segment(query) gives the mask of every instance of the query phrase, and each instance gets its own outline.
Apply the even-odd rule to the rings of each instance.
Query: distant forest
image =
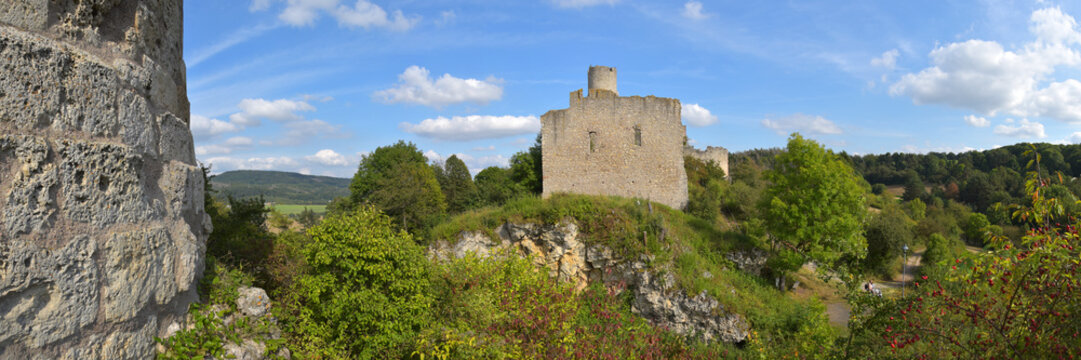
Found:
[[[230,195],[238,199],[262,196],[265,201],[280,204],[317,205],[325,205],[335,198],[349,195],[348,186],[352,179],[309,175],[287,172],[247,170],[237,170],[222,173],[211,177],[211,187],[215,191],[214,196],[223,201]]]
[[[863,155],[850,155],[844,152],[839,153],[869,184],[902,185],[913,189],[931,186],[931,192],[909,195],[923,198],[925,202],[936,198],[960,201],[980,212],[985,212],[996,203],[1005,205],[1026,203],[1024,184],[1026,172],[1035,171],[1036,164],[1028,165],[1035,157],[1024,153],[1034,145],[1041,158],[1039,163],[1041,174],[1054,182],[1051,191],[1061,199],[1069,200],[1065,204],[1074,204],[1081,191],[1081,182],[1077,178],[1081,173],[1081,145],[1060,145],[1044,143],[1019,143],[990,150],[956,153],[939,153],[935,152],[924,154],[894,153]],[[774,155],[781,149],[756,149],[734,154],[731,159],[733,172],[739,172],[741,166],[752,166],[771,167]]]

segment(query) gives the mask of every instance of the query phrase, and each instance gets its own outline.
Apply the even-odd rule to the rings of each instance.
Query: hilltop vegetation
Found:
[[[348,187],[351,179],[298,174],[289,172],[253,170],[236,170],[226,172],[210,177],[211,185],[216,191],[215,197],[221,201],[225,201],[228,196],[243,198],[262,196],[265,201],[281,204],[320,205],[325,205],[335,198],[349,195]]]
[[[335,199],[325,220],[309,219],[302,227],[264,208],[258,199],[207,200],[216,228],[207,249],[213,267],[203,289],[211,303],[235,284],[253,284],[270,290],[285,334],[279,345],[289,346],[296,358],[645,358],[885,358],[1022,356],[1067,357],[1079,355],[1078,325],[1077,235],[1070,188],[1071,177],[1047,176],[1037,145],[1018,157],[1033,159],[1028,180],[1018,185],[1024,192],[1008,204],[980,208],[962,196],[955,198],[931,176],[932,191],[908,177],[909,195],[899,198],[866,181],[851,157],[833,152],[795,134],[787,148],[734,154],[730,179],[714,164],[685,158],[690,198],[685,212],[638,199],[562,194],[541,200],[536,182],[540,165],[531,151],[515,154],[510,168],[489,167],[473,178],[458,158],[429,164],[412,144],[403,142],[379,148],[361,162],[349,196]],[[743,343],[705,342],[658,327],[633,310],[634,289],[595,282],[581,290],[536,268],[535,261],[506,252],[436,261],[424,255],[430,243],[455,242],[466,231],[498,239],[497,229],[505,223],[547,225],[574,221],[584,244],[602,246],[621,259],[647,259],[639,270],[671,275],[676,286],[661,296],[702,294],[716,300],[722,310],[745,317],[751,334]],[[900,269],[901,247],[927,249],[918,276],[904,299],[895,292],[879,298],[861,288],[866,280],[891,280]],[[830,327],[823,302],[827,291],[831,307],[841,300],[852,312],[845,328]],[[744,271],[732,255],[762,259],[761,269]],[[980,175],[973,171],[946,178],[967,183]],[[988,246],[977,254],[965,250],[964,242]],[[796,281],[818,293],[795,295]],[[1000,294],[1013,294],[1007,303]]]

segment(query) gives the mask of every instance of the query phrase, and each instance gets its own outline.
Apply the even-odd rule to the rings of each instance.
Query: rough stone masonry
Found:
[[[648,199],[676,208],[683,208],[688,202],[687,178],[684,166],[684,156],[690,156],[720,166],[728,176],[728,151],[721,147],[710,147],[705,150],[697,150],[686,145],[686,129],[681,120],[681,105],[678,99],[649,96],[619,96],[617,88],[617,72],[615,68],[603,66],[590,66],[588,73],[588,96],[583,97],[582,90],[571,92],[568,109],[550,110],[542,116],[543,197],[560,192],[600,195],[610,195]]]
[[[144,359],[154,356],[154,337],[182,318],[189,304],[197,298],[195,284],[201,275],[206,239],[212,225],[203,210],[203,179],[194,157],[182,54],[182,0],[4,0],[0,2],[0,359],[52,359],[59,358]]]

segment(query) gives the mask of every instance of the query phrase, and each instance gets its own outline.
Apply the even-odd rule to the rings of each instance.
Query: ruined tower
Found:
[[[681,120],[681,106],[678,99],[634,96],[622,97],[617,94],[616,68],[593,66],[588,71],[589,94],[584,97],[581,89],[571,93],[568,109],[552,110],[542,115],[543,196],[561,192],[601,195],[611,195],[649,199],[676,208],[684,207],[688,199],[686,174],[683,163],[683,144],[686,132]]]
[[[603,66],[591,66],[588,71],[588,94],[592,94],[596,90],[606,90],[618,95],[617,84],[617,72],[616,68]]]
[[[145,359],[154,357],[155,337],[177,328],[191,302],[197,299],[196,284],[203,267],[205,244],[211,225],[204,211],[203,178],[194,156],[182,53],[182,0],[0,0],[0,359]]]

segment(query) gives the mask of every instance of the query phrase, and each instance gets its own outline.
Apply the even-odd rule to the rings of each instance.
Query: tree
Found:
[[[991,248],[995,249],[945,261],[944,275],[936,278],[924,276],[914,284],[916,290],[892,316],[883,336],[889,351],[899,358],[1076,358],[1081,356],[1081,323],[1077,319],[1081,314],[1081,267],[1077,260],[1081,254],[1077,242],[1081,237],[1074,225],[1057,225],[1048,221],[1062,215],[1056,208],[1057,200],[1043,197],[1046,184],[1034,171],[1026,185],[1033,200],[1033,207],[1018,210],[1016,214],[1033,220],[1034,226],[1018,245],[1000,237],[991,237]]]
[[[455,214],[464,211],[474,206],[476,202],[477,190],[471,175],[465,163],[455,155],[451,155],[444,163],[442,168],[436,166],[436,174],[441,188],[446,198],[448,213]]]
[[[926,192],[924,185],[919,175],[913,170],[909,169],[906,175],[906,179],[904,185],[904,192],[902,198],[905,201],[910,201],[918,198],[922,198]]]
[[[966,220],[963,228],[966,242],[973,245],[980,246],[984,245],[985,235],[990,225],[991,225],[986,216],[980,213],[971,213]]]
[[[768,231],[789,250],[825,265],[832,265],[843,257],[863,258],[866,248],[865,240],[860,236],[862,222],[867,211],[862,181],[846,163],[814,141],[794,133],[789,139],[786,150],[777,156],[772,170],[767,171],[765,175],[770,184],[766,189],[760,206]]]
[[[393,145],[380,147],[370,154],[364,156],[350,185],[351,195],[351,203],[355,206],[362,204],[371,204],[392,218],[403,229],[425,229],[433,225],[446,211],[446,200],[432,169],[427,163],[426,159],[414,144],[400,141]]]
[[[312,241],[301,250],[309,269],[296,279],[295,303],[299,306],[294,326],[302,344],[314,357],[331,358],[403,358],[416,333],[429,324],[429,308],[433,301],[429,277],[430,267],[423,248],[416,244],[410,234],[392,227],[390,219],[371,206],[362,205],[352,213],[330,216],[319,225],[307,231]]]
[[[510,162],[510,176],[513,181],[521,186],[526,190],[535,194],[541,194],[543,189],[542,180],[543,175],[541,135],[538,134],[534,144],[526,151],[514,154]]]
[[[684,156],[684,164],[688,179],[688,191],[689,199],[686,211],[700,218],[713,221],[719,213],[722,204],[721,194],[726,184],[724,171],[713,161],[706,162],[690,156]]]
[[[913,235],[912,227],[908,218],[897,206],[893,205],[888,207],[878,214],[872,216],[865,229],[865,236],[867,243],[867,255],[864,261],[864,268],[885,275],[889,275],[891,263],[901,255],[903,245],[912,243]]]
[[[510,170],[493,166],[485,169],[478,173],[475,179],[479,201],[486,205],[501,205],[513,198],[525,193],[524,189],[510,179]]]

